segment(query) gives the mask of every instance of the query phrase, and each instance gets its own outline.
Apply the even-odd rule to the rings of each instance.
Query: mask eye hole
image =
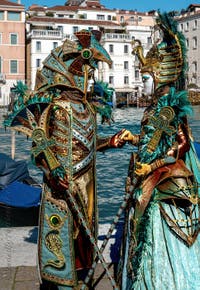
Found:
[[[150,77],[146,75],[143,75],[142,78],[142,82],[145,83]]]

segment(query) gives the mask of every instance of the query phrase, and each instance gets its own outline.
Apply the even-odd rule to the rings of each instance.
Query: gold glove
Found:
[[[143,163],[137,162],[136,163],[136,168],[135,173],[139,176],[143,176],[148,175],[151,171],[151,165]]]
[[[134,145],[138,143],[139,141],[139,135],[134,135],[129,131],[128,130],[124,130],[122,134],[121,135],[121,139],[125,141],[127,141],[133,144]]]
[[[133,134],[129,131],[125,129],[121,135],[121,139],[124,139],[122,140],[127,141],[132,142],[132,141],[134,137],[134,135],[131,135]]]

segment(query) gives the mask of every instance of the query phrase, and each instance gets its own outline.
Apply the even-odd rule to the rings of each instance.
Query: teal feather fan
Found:
[[[23,97],[25,96],[27,91],[28,91],[28,86],[21,81],[17,81],[17,82],[16,86],[14,83],[13,87],[14,87],[12,91],[18,96],[22,98]]]

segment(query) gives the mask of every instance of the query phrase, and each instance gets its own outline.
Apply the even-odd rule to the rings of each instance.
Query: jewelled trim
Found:
[[[157,160],[153,162],[150,166],[151,166],[151,171],[153,171],[165,165],[164,159],[157,159]]]
[[[73,129],[73,137],[74,137],[84,144],[84,145],[88,150],[92,150],[93,144],[93,138],[92,141],[89,142],[89,140],[77,131]]]
[[[90,163],[94,158],[94,151],[92,150],[85,159],[84,159],[80,162],[73,166],[73,173],[76,173],[82,169]]]
[[[160,210],[163,217],[166,222],[171,230],[188,246],[192,246],[196,239],[198,235],[200,229],[200,225],[198,222],[197,225],[196,230],[191,234],[187,234],[183,232],[181,228],[177,223],[178,220],[171,219],[169,215],[168,215],[160,203]],[[190,221],[193,221],[193,219],[190,219]],[[200,220],[200,219],[198,219],[196,220]]]

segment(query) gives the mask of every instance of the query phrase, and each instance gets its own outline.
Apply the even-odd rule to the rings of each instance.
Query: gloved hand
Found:
[[[135,137],[134,136],[129,130],[123,129],[123,131],[121,135],[121,139],[123,139],[125,141],[131,142],[132,143],[133,142]]]
[[[144,176],[148,175],[151,171],[151,165],[143,163],[137,162],[136,164],[136,168],[135,173],[139,176]]]

